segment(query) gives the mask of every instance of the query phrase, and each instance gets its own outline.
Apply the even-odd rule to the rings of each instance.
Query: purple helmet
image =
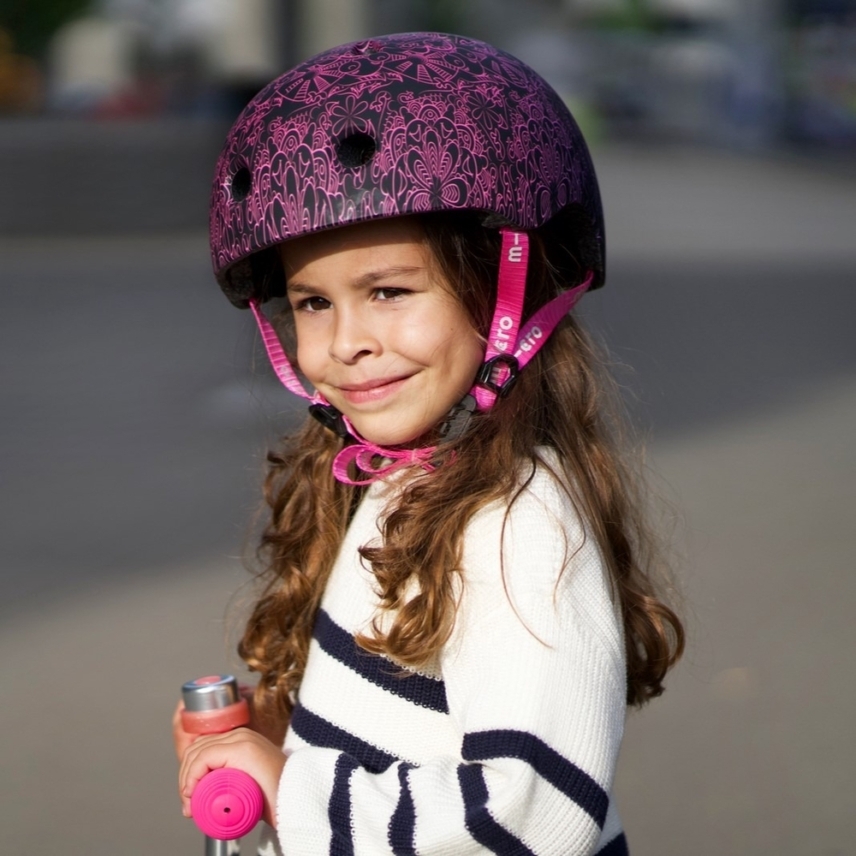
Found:
[[[582,134],[562,100],[538,74],[513,56],[474,39],[430,32],[386,36],[341,46],[317,55],[273,81],[255,96],[232,127],[216,167],[210,215],[210,241],[215,276],[234,305],[245,307],[257,290],[266,250],[285,240],[325,229],[378,218],[437,211],[473,210],[494,216],[488,219],[529,231],[552,222],[551,236],[563,241],[560,212],[575,210],[574,228],[588,228],[586,266],[594,270],[594,286],[602,284],[604,274],[604,232],[602,210],[594,169]]]

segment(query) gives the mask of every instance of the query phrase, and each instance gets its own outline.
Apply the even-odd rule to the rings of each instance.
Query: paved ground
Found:
[[[774,412],[735,421],[716,430],[655,446],[653,460],[683,517],[681,543],[691,647],[663,699],[631,717],[619,775],[619,797],[637,854],[771,854],[842,856],[854,853],[854,767],[852,654],[856,647],[853,511],[856,506],[856,457],[852,448],[856,418],[856,380],[825,384]]]
[[[851,657],[856,645],[853,511],[856,489],[856,340],[854,336],[856,183],[800,164],[678,152],[612,151],[598,153],[613,252],[609,288],[589,299],[586,313],[619,359],[635,366],[635,374],[621,371],[638,419],[649,427],[660,488],[676,507],[675,536],[692,644],[665,697],[631,718],[620,767],[618,794],[635,856],[850,854],[856,831],[852,710],[856,698]],[[265,440],[294,416],[290,404],[252,364],[249,320],[215,298],[201,237],[178,239],[32,239],[0,243],[5,310],[0,316],[0,375],[4,404],[0,425],[2,602],[0,606],[0,681],[3,685],[0,824],[4,854],[36,852],[66,856],[200,852],[199,836],[178,813],[167,721],[179,684],[195,674],[235,666],[227,629],[242,609],[241,541],[252,510]]]

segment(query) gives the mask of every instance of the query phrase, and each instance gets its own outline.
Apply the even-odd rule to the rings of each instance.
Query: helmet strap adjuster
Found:
[[[450,442],[458,439],[466,432],[471,418],[477,407],[475,397],[468,393],[463,399],[452,407],[444,420],[439,426],[437,432],[442,442]]]
[[[475,382],[479,387],[489,390],[499,397],[503,397],[508,394],[515,384],[519,376],[520,368],[517,358],[510,354],[500,353],[490,358],[483,363],[476,377]],[[499,378],[501,366],[507,370],[503,378]]]
[[[308,412],[319,422],[326,428],[342,439],[349,437],[350,433],[341,413],[336,407],[331,404],[313,403],[308,408]]]

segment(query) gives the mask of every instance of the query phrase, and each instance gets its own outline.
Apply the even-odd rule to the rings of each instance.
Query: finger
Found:
[[[258,737],[248,729],[238,729],[232,732],[202,737],[189,747],[182,762],[179,778],[179,787],[183,814],[187,817],[192,817],[191,802],[194,793],[201,779],[212,771],[228,767],[242,769],[246,766],[241,760],[253,739],[247,740],[247,736]]]
[[[198,735],[190,733],[185,730],[181,716],[185,706],[183,701],[179,701],[173,714],[172,719],[172,734],[177,757],[180,763],[188,746],[195,741]]]
[[[190,797],[199,779],[209,771],[229,765],[229,760],[234,754],[234,748],[258,737],[254,732],[247,728],[238,728],[226,733],[199,736],[184,752],[179,772],[179,784],[181,795]]]
[[[183,752],[186,747],[186,742],[184,739],[184,731],[181,721],[181,712],[184,706],[183,701],[180,700],[177,705],[173,713],[171,723],[175,751],[180,762]]]
[[[171,721],[173,730],[173,732],[182,727],[181,718],[181,714],[184,709],[184,704],[183,700],[179,700],[173,713]]]
[[[182,755],[178,781],[179,794],[182,806],[182,812],[185,817],[191,817],[190,801],[197,783],[205,774],[216,767],[209,763],[210,754],[205,754],[205,750],[221,735],[212,735],[206,737],[202,737],[187,745]]]

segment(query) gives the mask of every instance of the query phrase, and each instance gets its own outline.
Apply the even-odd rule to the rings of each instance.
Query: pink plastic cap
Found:
[[[221,768],[210,772],[200,780],[191,798],[191,811],[193,819],[201,831],[211,838],[228,841],[238,839],[250,832],[261,818],[264,807],[262,792],[255,780],[243,771],[227,768]]]
[[[185,709],[181,711],[181,720],[183,729],[188,733],[199,734],[225,733],[239,727],[248,725],[250,721],[250,711],[246,699],[241,698],[239,701],[226,707],[212,710],[194,711]]]

